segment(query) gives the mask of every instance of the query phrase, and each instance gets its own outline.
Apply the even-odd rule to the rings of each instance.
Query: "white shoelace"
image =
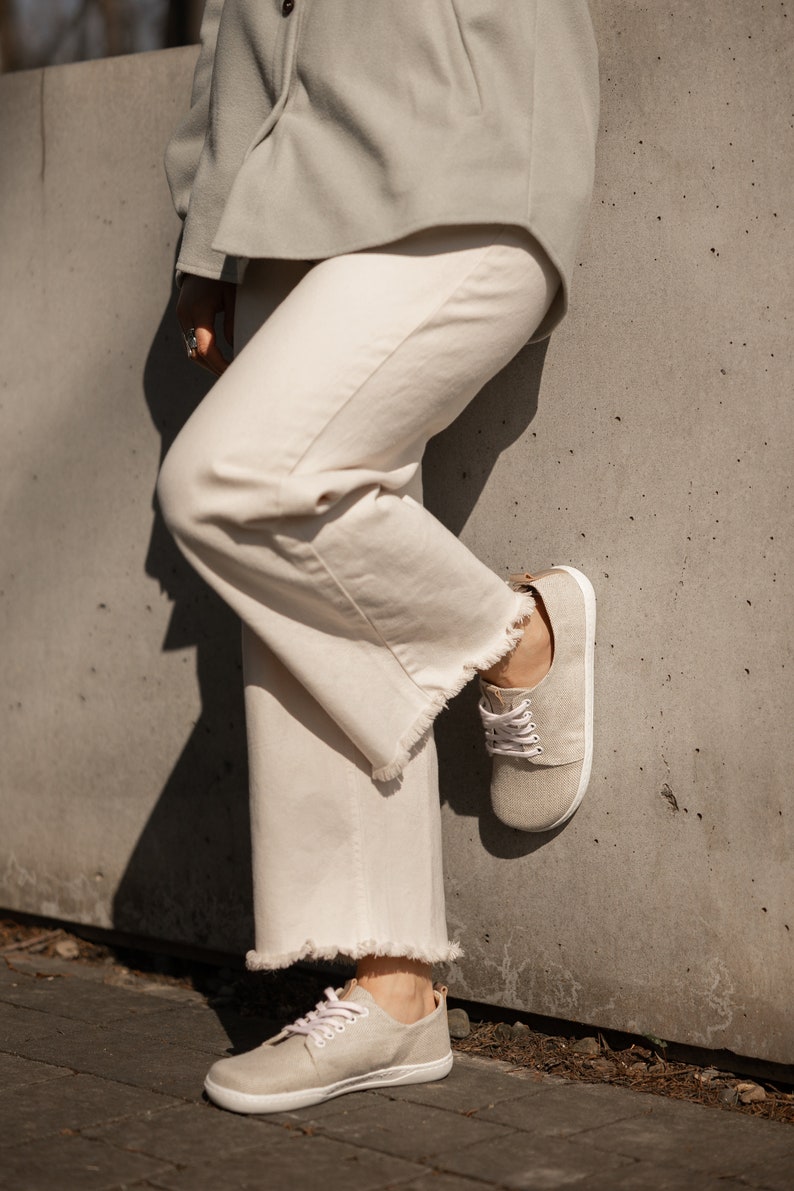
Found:
[[[503,713],[496,713],[491,710],[484,696],[480,701],[479,706],[485,730],[487,751],[491,754],[528,758],[540,755],[543,751],[536,729],[536,724],[532,721],[531,700],[527,697]]]
[[[342,1033],[348,1024],[354,1023],[359,1016],[367,1016],[369,1011],[366,1006],[358,1003],[339,999],[333,988],[329,987],[324,990],[325,1000],[318,1002],[315,1009],[284,1028],[283,1033],[309,1035],[320,1048],[333,1038],[335,1033]]]

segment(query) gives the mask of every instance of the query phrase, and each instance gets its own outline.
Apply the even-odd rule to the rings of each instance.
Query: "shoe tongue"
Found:
[[[511,709],[528,695],[524,688],[501,688],[481,680],[481,688],[488,707],[493,713],[500,714]]]

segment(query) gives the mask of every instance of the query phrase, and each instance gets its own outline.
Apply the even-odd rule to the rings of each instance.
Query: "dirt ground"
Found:
[[[790,1085],[742,1076],[723,1070],[674,1061],[664,1055],[668,1045],[661,1040],[635,1039],[578,1028],[576,1033],[544,1033],[528,1024],[521,1016],[503,1011],[510,1021],[476,1020],[477,1013],[499,1015],[493,1008],[469,1005],[470,1031],[466,1037],[453,1040],[454,1049],[589,1083],[609,1083],[675,1099],[688,1100],[731,1111],[794,1124],[794,1091]],[[279,1024],[303,1014],[320,999],[323,989],[337,978],[304,966],[274,973],[256,973],[90,941],[54,923],[28,922],[3,916],[0,920],[0,959],[13,965],[14,959],[43,955],[106,968],[103,978],[110,983],[160,982],[196,990],[207,997],[210,1004],[235,1010],[244,1016],[259,1016]],[[450,1010],[459,1004],[450,998]]]

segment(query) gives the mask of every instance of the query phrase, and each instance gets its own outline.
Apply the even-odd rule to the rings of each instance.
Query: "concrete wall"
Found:
[[[596,0],[592,5],[602,55],[603,111],[597,187],[570,316],[549,345],[524,350],[427,454],[427,502],[498,572],[568,561],[591,574],[599,593],[597,744],[592,788],[573,821],[552,836],[526,837],[502,827],[487,810],[487,769],[474,720],[474,690],[466,691],[440,724],[450,921],[468,953],[449,978],[459,996],[794,1063],[794,1039],[786,1020],[792,984],[791,800],[788,767],[792,697],[788,483],[791,452],[791,199],[792,5],[686,0],[674,6]],[[178,230],[160,166],[162,148],[187,101],[194,50],[180,50],[1,78],[2,324],[2,663],[7,733],[2,751],[0,905],[230,951],[251,945],[250,878],[237,625],[182,563],[151,506],[159,458],[207,383],[184,359],[171,308],[171,269]]]

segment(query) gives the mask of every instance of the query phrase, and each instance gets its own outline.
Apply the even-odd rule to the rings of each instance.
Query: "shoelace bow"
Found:
[[[284,1027],[283,1033],[308,1035],[320,1046],[324,1046],[326,1041],[331,1040],[335,1033],[342,1033],[349,1022],[355,1022],[358,1016],[366,1016],[369,1011],[367,1007],[358,1003],[339,999],[333,988],[329,987],[324,990],[325,1000],[317,1002],[316,1008],[294,1022]]]
[[[536,724],[532,721],[531,701],[528,697],[520,701],[513,707],[502,713],[492,712],[484,696],[479,705],[485,730],[487,751],[491,754],[529,758],[542,754],[543,748],[539,741]]]

